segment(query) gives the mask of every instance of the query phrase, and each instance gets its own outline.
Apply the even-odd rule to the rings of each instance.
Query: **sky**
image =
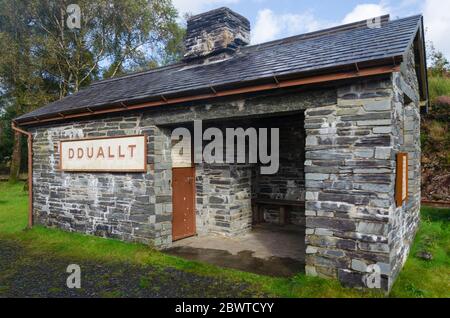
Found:
[[[250,20],[252,31],[252,44],[262,43],[272,40],[313,31],[342,24],[358,21],[390,13],[392,19],[400,18],[418,14],[424,14],[426,34],[426,40],[431,41],[436,49],[444,53],[446,57],[450,60],[450,0],[382,0],[374,1],[366,0],[360,1],[350,0],[230,0],[171,0],[182,16],[186,13],[196,14],[220,7],[226,6],[246,17]]]

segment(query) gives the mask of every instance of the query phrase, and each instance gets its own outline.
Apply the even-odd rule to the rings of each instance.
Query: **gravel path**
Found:
[[[37,257],[28,253],[26,249],[16,242],[7,240],[0,240],[0,297],[154,297],[251,297],[255,295],[246,284],[239,284],[218,278],[206,277],[171,268],[161,269],[150,266],[140,266],[128,263],[109,263],[101,264],[97,262],[65,258],[52,255]],[[69,274],[65,271],[69,264],[78,264],[81,269],[81,289],[70,289],[65,285]]]

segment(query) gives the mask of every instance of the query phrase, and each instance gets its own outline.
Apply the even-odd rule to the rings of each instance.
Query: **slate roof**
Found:
[[[389,21],[387,16],[383,17],[382,28],[368,28],[365,21],[261,44],[240,48],[230,59],[216,63],[201,65],[181,63],[148,71],[97,82],[74,94],[26,114],[16,119],[18,123],[40,117],[44,118],[61,113],[68,113],[84,112],[89,108],[93,110],[118,105],[122,102],[134,103],[171,96],[188,96],[206,89],[210,91],[210,86],[219,91],[223,86],[236,87],[259,80],[267,79],[273,82],[273,77],[281,78],[289,75],[323,71],[357,63],[372,62],[397,58],[402,58],[409,48],[422,22],[422,15]]]

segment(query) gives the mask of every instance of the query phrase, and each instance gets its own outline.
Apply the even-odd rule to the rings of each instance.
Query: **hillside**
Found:
[[[449,127],[450,117],[450,77],[432,76],[429,80],[430,97],[431,105],[429,113],[422,116],[421,131],[422,155],[422,199],[444,201],[450,201],[450,131]]]

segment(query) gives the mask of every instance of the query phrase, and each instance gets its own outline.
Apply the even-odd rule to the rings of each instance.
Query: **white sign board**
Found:
[[[60,170],[71,172],[146,172],[147,159],[147,139],[145,135],[129,136],[100,138],[71,140],[60,141]]]

